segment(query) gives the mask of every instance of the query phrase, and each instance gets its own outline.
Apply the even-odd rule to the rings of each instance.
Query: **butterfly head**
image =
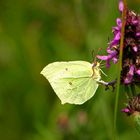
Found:
[[[92,67],[94,70],[95,67],[99,68],[100,67],[100,63],[96,61],[92,63]]]
[[[95,78],[98,82],[101,78],[100,67],[100,63],[96,61],[95,60],[92,64],[92,67],[93,73],[92,77],[95,81]]]
[[[93,76],[95,74],[99,76],[99,78],[101,74],[99,73],[101,73],[106,76],[107,76],[103,71],[102,69],[101,71],[101,66],[102,66],[101,62],[98,62],[96,61],[92,63]]]

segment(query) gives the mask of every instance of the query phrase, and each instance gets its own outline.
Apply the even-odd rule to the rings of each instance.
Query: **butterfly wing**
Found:
[[[55,62],[48,65],[42,70],[41,74],[42,74],[47,78],[57,95],[60,99],[63,105],[65,103],[78,104],[82,104],[91,98],[95,93],[98,87],[98,84],[95,79],[92,78],[93,75],[92,64],[89,63],[85,61],[71,61],[67,62]]]

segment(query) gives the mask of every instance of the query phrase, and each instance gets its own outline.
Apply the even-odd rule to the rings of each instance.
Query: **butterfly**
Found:
[[[101,74],[100,63],[98,62],[91,63],[84,61],[70,61],[66,62],[54,62],[47,65],[41,72],[42,75],[48,80],[56,94],[59,98],[60,99],[62,104],[68,103],[73,104],[82,104],[84,103],[92,97],[95,93],[99,85],[98,81],[99,82],[101,78]]]

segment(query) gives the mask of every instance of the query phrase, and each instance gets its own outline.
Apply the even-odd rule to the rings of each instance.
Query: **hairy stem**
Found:
[[[120,88],[120,83],[121,77],[120,79],[122,67],[122,59],[123,53],[124,39],[125,30],[126,18],[127,7],[126,0],[123,0],[124,8],[122,14],[122,26],[121,33],[120,48],[119,60],[118,67],[119,67],[117,79],[118,79],[117,82],[117,88],[115,100],[115,104],[114,111],[115,109],[114,114],[114,122],[113,131],[114,129],[113,135],[113,139],[116,140],[117,138],[117,128],[116,130],[117,126],[116,128],[117,117],[118,107],[118,103]]]

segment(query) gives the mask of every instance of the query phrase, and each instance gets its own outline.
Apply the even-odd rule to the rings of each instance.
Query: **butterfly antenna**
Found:
[[[102,48],[98,48],[97,52],[96,56],[97,55]]]
[[[108,44],[110,41],[110,39],[108,35]]]
[[[95,51],[93,49],[92,52],[92,58],[94,58],[93,61],[94,64],[96,61]]]
[[[92,56],[94,59],[93,58],[93,63],[96,63],[98,61],[96,59],[98,58],[96,57],[99,52],[102,48],[98,48],[96,55],[94,50],[92,50]],[[103,61],[101,60],[102,61],[98,63],[100,63]]]

